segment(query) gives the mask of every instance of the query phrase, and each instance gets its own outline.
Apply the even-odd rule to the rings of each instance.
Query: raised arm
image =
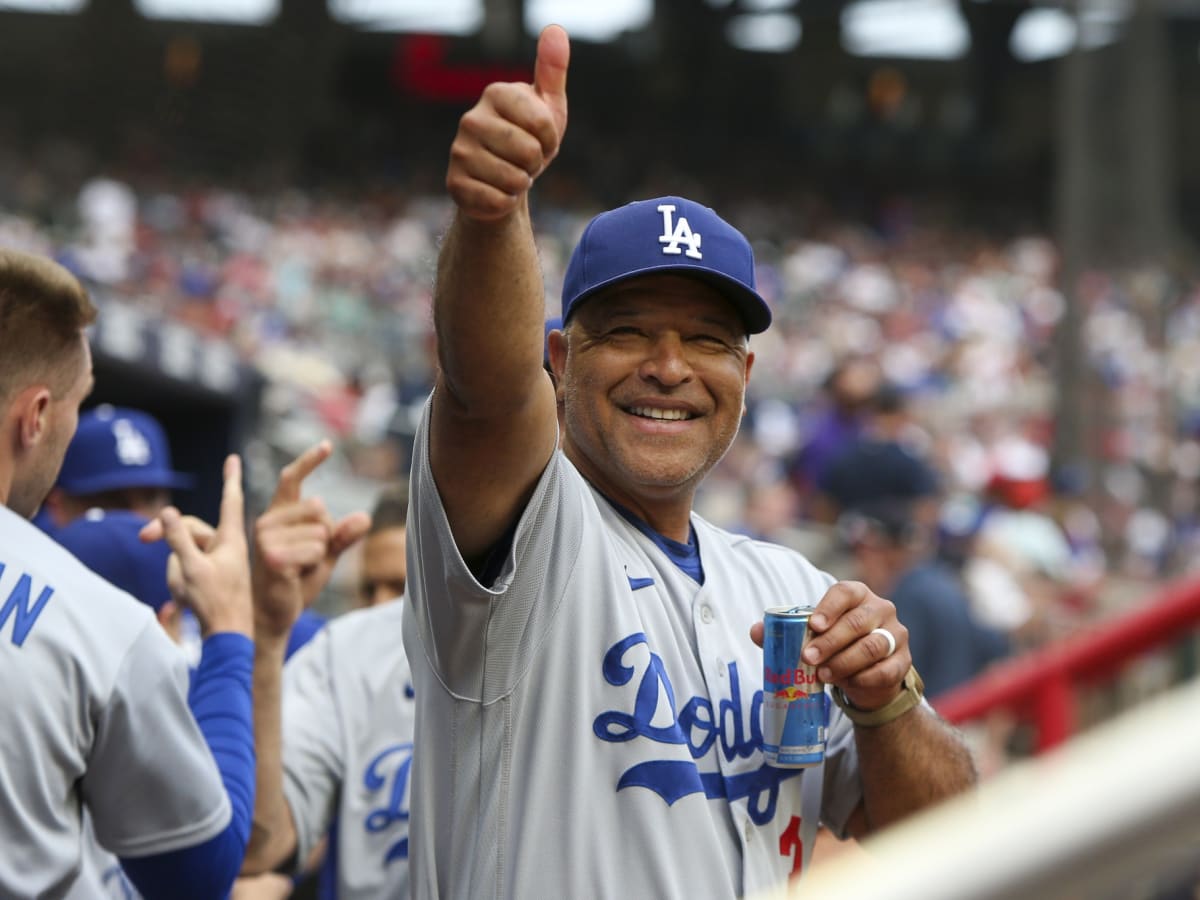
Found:
[[[451,149],[446,184],[458,210],[440,251],[434,305],[440,368],[434,396],[429,440],[432,471],[460,552],[469,562],[478,559],[496,543],[521,509],[556,446],[556,404],[553,387],[543,368],[544,289],[529,215],[528,190],[557,153],[567,122],[566,81],[569,45],[565,31],[550,25],[540,36],[533,83],[496,83],[489,85],[476,105],[463,116]]]
[[[366,533],[370,520],[365,513],[353,513],[335,524],[318,498],[301,498],[303,482],[331,453],[330,444],[322,442],[307,450],[282,470],[272,502],[255,523],[253,591],[256,640],[254,659],[254,727],[256,746],[256,789],[252,831],[242,870],[245,875],[274,870],[289,862],[297,848],[297,828],[283,791],[282,736],[282,673],[289,632],[304,609],[311,604],[329,579],[339,555]]]

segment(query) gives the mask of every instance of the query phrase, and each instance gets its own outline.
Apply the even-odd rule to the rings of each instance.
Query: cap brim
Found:
[[[767,330],[772,321],[772,314],[764,299],[739,281],[721,272],[701,266],[677,262],[631,270],[592,286],[572,299],[564,314],[565,321],[575,314],[581,304],[593,298],[597,293],[615,285],[636,277],[651,274],[677,274],[698,279],[709,283],[734,305],[746,326],[747,334],[757,334]]]
[[[178,490],[188,490],[194,487],[196,481],[191,475],[172,471],[145,471],[139,472],[119,471],[66,481],[60,481],[57,486],[64,491],[73,495],[87,495],[122,489],[155,488]]]

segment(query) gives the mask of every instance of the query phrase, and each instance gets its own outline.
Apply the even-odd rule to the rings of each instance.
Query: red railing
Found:
[[[1036,749],[1040,752],[1067,740],[1077,727],[1076,696],[1078,687],[1115,678],[1127,663],[1148,652],[1181,639],[1200,626],[1200,580],[1193,579],[1168,586],[1135,609],[1078,634],[994,666],[979,677],[930,700],[939,713],[949,721],[958,724],[977,719],[994,710],[1005,709],[1031,720],[1037,730]]]

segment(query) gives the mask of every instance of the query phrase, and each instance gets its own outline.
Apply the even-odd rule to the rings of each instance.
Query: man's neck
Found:
[[[636,496],[627,491],[617,490],[578,460],[564,446],[564,453],[587,482],[598,492],[608,500],[639,519],[663,537],[685,544],[690,536],[692,504],[695,490],[681,487],[662,489],[661,496]]]

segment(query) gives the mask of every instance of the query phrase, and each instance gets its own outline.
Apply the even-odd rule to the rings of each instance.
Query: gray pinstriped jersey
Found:
[[[349,612],[333,620],[288,662],[284,674],[283,735],[284,791],[296,826],[299,861],[304,862],[336,817],[338,834],[336,843],[337,895],[340,900],[407,897],[408,886],[409,783],[415,711],[409,667],[400,638],[403,600],[373,608]]]
[[[833,581],[791,550],[729,534],[693,516],[707,579],[699,586],[587,484],[561,452],[551,460],[518,524],[508,559],[490,589],[476,583],[457,552],[430,471],[427,452],[428,405],[414,453],[409,541],[409,600],[403,630],[416,687],[419,724],[414,774],[411,870],[415,898],[654,898],[735,896],[782,883],[800,860],[802,779],[825,778],[819,817],[839,834],[862,795],[851,726],[835,708],[826,763],[812,770],[776,770],[764,765],[760,748],[761,653],[747,634],[767,606],[816,602]]]
[[[129,856],[153,855],[198,844],[218,834],[230,822],[230,806],[215,763],[187,706],[188,674],[186,663],[146,606],[97,577],[51,539],[6,508],[0,507],[0,678],[6,697],[0,708],[0,838],[0,896],[97,897],[94,884],[83,880],[83,808],[89,811],[97,840],[110,852]]]

